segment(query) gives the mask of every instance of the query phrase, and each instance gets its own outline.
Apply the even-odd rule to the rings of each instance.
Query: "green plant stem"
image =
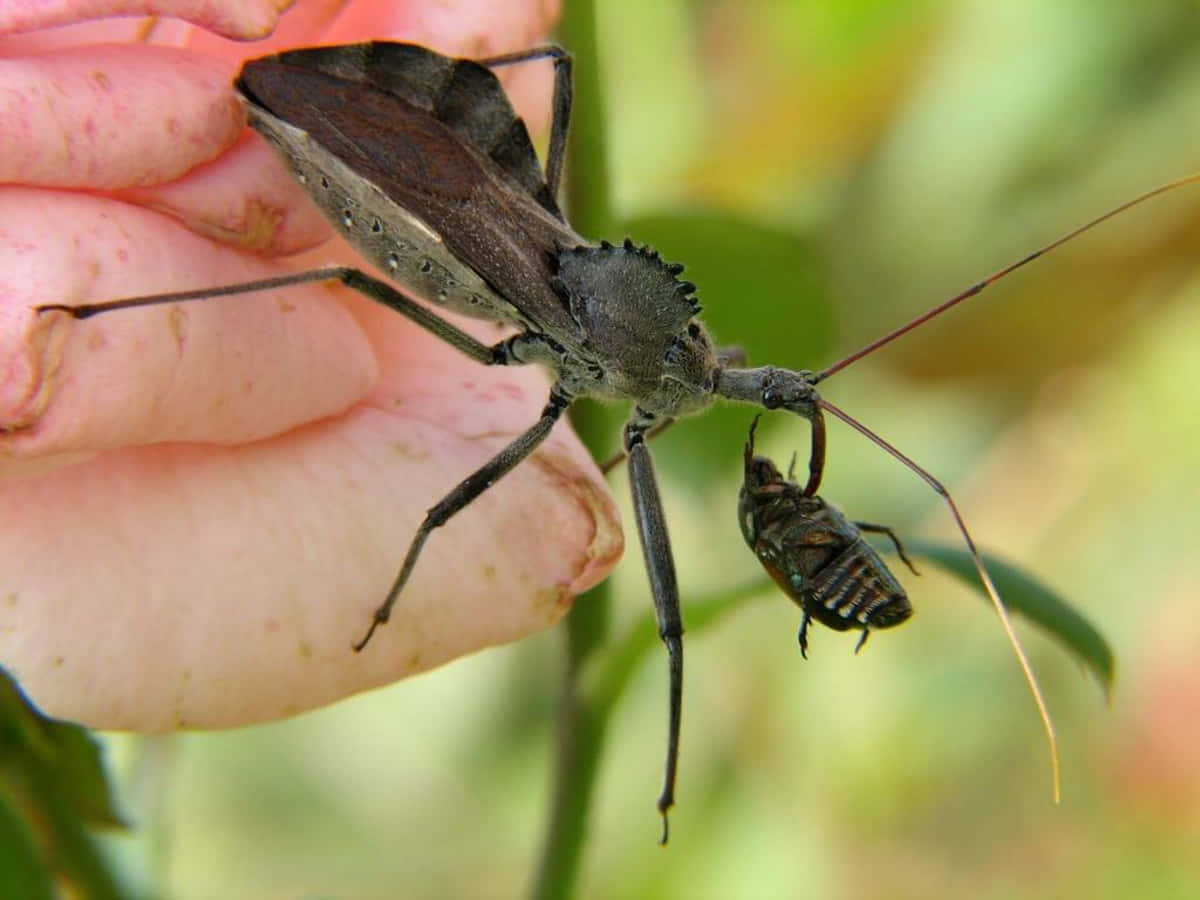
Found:
[[[532,895],[539,900],[571,897],[575,890],[587,828],[587,822],[607,726],[607,710],[597,710],[585,691],[581,690],[581,679],[573,657],[568,656],[567,672],[562,682],[557,722],[556,751],[552,801]],[[608,591],[604,587],[578,598],[577,604],[609,603]],[[568,621],[568,634],[573,629]],[[595,597],[596,592],[606,596]]]
[[[611,592],[607,582],[579,597],[565,621],[567,658],[562,680],[556,727],[554,776],[551,801],[532,896],[541,900],[571,897],[575,891],[608,718],[607,711],[599,711],[583,686],[582,673],[590,658],[606,645],[610,629]],[[604,233],[611,229],[605,130],[593,1],[572,3],[562,30],[562,41],[575,58],[575,96],[583,100],[574,107],[567,172],[568,207],[573,224],[583,234]],[[599,417],[585,406],[572,412],[573,426],[594,455],[603,451],[603,436],[598,433]]]

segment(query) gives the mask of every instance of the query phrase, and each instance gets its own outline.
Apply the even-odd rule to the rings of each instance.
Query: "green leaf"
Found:
[[[1006,606],[1045,630],[1090,669],[1100,682],[1107,695],[1111,690],[1115,677],[1115,659],[1110,645],[1098,629],[1067,601],[1027,572],[993,556],[984,554],[985,564]],[[969,553],[965,548],[926,541],[905,540],[905,546],[910,553],[926,558],[986,596]]]
[[[0,883],[26,885],[15,895],[36,897],[43,888],[54,896],[54,883],[69,884],[79,896],[119,899],[127,896],[90,833],[89,825],[123,825],[110,789],[99,747],[84,727],[44,717],[25,696],[16,681],[0,667],[0,795],[6,803],[6,817],[0,825]],[[13,858],[24,859],[25,865],[13,865]]]
[[[28,826],[22,819],[16,807],[5,799],[0,804],[0,881],[4,886],[5,895],[33,900],[51,900],[55,895],[55,888],[39,857],[38,849]]]
[[[0,751],[11,766],[15,759],[45,788],[54,791],[82,821],[98,825],[121,826],[125,824],[117,810],[104,767],[99,747],[84,727],[44,717],[25,696],[15,681],[4,669],[0,667]]]

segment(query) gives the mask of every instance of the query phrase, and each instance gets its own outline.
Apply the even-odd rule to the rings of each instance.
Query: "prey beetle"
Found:
[[[871,630],[894,627],[908,620],[913,612],[906,593],[874,548],[862,536],[862,531],[885,534],[892,540],[901,559],[916,573],[895,533],[887,526],[847,520],[840,510],[792,481],[795,457],[785,478],[770,458],[753,453],[758,417],[754,417],[744,449],[744,480],[738,496],[739,524],[747,544],[774,581],[804,611],[798,639],[802,655],[807,656],[809,622],[813,619],[837,631],[862,630],[855,652],[864,645]]]

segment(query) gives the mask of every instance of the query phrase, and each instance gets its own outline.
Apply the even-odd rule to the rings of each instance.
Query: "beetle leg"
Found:
[[[859,530],[870,533],[886,534],[893,543],[900,558],[914,574],[920,574],[906,553],[898,537],[890,527],[866,522],[857,521],[853,523]]]
[[[798,632],[798,641],[802,657],[807,660],[808,633],[811,617],[806,608],[803,614],[802,622]]]
[[[860,638],[855,647],[854,652],[857,655],[867,640],[870,633],[869,629],[864,627]]]

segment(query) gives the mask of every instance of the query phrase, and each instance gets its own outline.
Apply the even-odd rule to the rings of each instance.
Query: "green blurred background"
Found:
[[[763,590],[713,627],[689,632],[682,763],[670,847],[660,848],[655,810],[665,733],[665,657],[657,648],[639,668],[610,725],[579,887],[587,898],[819,897],[1190,898],[1200,894],[1200,623],[1196,614],[1200,523],[1200,284],[1193,258],[1200,243],[1200,188],[1188,188],[1125,215],[1002,283],[961,309],[826,383],[824,392],[947,482],[980,543],[1052,584],[1103,629],[1119,654],[1112,703],[1074,660],[1031,628],[1021,628],[1059,728],[1064,768],[1063,804],[1052,806],[1045,744],[1028,694],[996,620],[976,595],[925,565],[920,579],[900,570],[917,612],[906,627],[877,635],[854,657],[855,637],[814,627],[807,663],[795,647],[799,610],[773,590]],[[626,232],[687,265],[717,339],[743,345],[753,362],[819,368],[993,270],[1140,191],[1200,168],[1200,7],[1184,0],[909,0],[691,0],[609,0],[599,8],[599,56],[609,117],[613,209]],[[288,722],[224,734],[109,740],[127,804],[142,831],[113,843],[126,864],[174,897],[515,897],[529,890],[549,799],[556,689],[564,666],[562,629]],[[761,577],[735,522],[740,452],[752,411],[730,408],[678,427],[655,445],[687,615],[688,602]],[[891,524],[902,536],[954,538],[946,508],[918,479],[845,427],[832,422],[825,494],[854,517]],[[614,632],[620,636],[651,602],[634,535],[615,580]],[[806,426],[778,414],[765,422],[759,446],[780,460],[807,445]],[[613,485],[629,516],[623,473]]]

